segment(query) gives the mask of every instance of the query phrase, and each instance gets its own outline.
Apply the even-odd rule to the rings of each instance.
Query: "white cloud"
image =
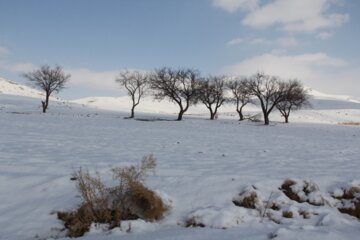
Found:
[[[317,38],[324,40],[328,39],[332,37],[334,33],[333,32],[329,32],[323,31],[325,32],[321,32],[317,34]]]
[[[119,85],[115,83],[115,79],[116,77],[119,73],[119,71],[94,71],[84,68],[80,68],[78,69],[65,69],[65,71],[71,74],[70,85],[82,86],[94,89],[111,90],[118,89]]]
[[[259,0],[213,0],[213,5],[216,7],[222,8],[229,12],[235,12],[238,10],[251,10],[257,8]]]
[[[237,38],[233,39],[227,42],[226,45],[230,46],[237,45],[238,45],[244,42],[244,39],[240,38]]]
[[[243,20],[243,24],[249,26],[256,28],[268,27],[276,24],[280,24],[282,29],[286,31],[299,32],[311,32],[320,29],[337,27],[347,22],[349,18],[349,14],[327,13],[329,7],[333,2],[333,0],[274,0],[250,12]]]
[[[224,68],[224,71],[233,74],[237,74],[250,75],[258,71],[264,71],[267,73],[276,75],[281,74],[286,77],[295,77],[300,75],[303,76],[310,72],[313,67],[320,66],[342,67],[348,65],[345,61],[341,59],[329,57],[329,56],[323,53],[319,53],[296,55],[295,56],[282,54],[271,53],[267,53],[262,55],[256,56],[245,60],[237,64]]]
[[[216,8],[217,7],[224,9],[229,12],[235,12],[239,10],[247,11],[250,10],[256,9],[259,5],[259,0],[213,0],[213,4]]]
[[[359,84],[358,75],[360,71],[360,68],[354,69],[349,69],[347,62],[342,59],[329,56],[324,53],[312,53],[297,55],[288,55],[285,53],[272,52],[252,57],[253,58],[246,59],[236,64],[229,66],[223,68],[222,73],[227,73],[233,75],[251,75],[261,70],[267,74],[279,76],[286,79],[289,78],[297,78],[305,83],[304,84],[317,90],[335,94],[342,94],[360,96],[360,90],[353,87]]]
[[[214,6],[222,8],[230,12],[235,12],[239,10],[248,12],[242,21],[244,25],[254,28],[264,28],[274,26],[279,26],[283,31],[292,32],[315,32],[324,29],[329,29],[341,26],[349,20],[349,14],[343,13],[335,13],[329,12],[331,6],[336,5],[341,6],[342,1],[336,0],[272,0],[264,2],[260,5],[260,1],[254,0],[213,0]]]
[[[252,44],[260,44],[258,45],[265,44],[272,44],[272,41],[268,40],[264,38],[256,38],[254,39],[253,39],[249,42]]]
[[[349,14],[328,13],[329,6],[335,1],[332,0],[274,0],[249,13],[243,20],[243,24],[252,27],[257,28],[268,27],[279,23],[282,30],[293,32],[312,32],[321,29],[337,27],[347,22],[349,18]]]

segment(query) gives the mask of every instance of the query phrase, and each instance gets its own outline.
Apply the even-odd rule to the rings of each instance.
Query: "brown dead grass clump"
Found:
[[[166,206],[160,197],[153,191],[147,188],[143,184],[138,184],[132,186],[131,192],[129,196],[128,203],[132,212],[141,218],[150,221],[160,220],[168,209],[168,206]]]
[[[294,180],[286,179],[281,186],[280,190],[282,190],[286,196],[292,200],[296,201],[300,203],[306,202],[313,205],[318,206],[324,205],[324,200],[322,196],[321,195],[319,196],[321,200],[315,200],[310,198],[309,195],[312,193],[317,193],[319,192],[319,188],[314,182],[305,180],[300,183],[300,184],[296,182]],[[297,185],[295,184],[299,184],[297,187],[300,188],[299,191],[295,192],[294,189],[294,185]]]
[[[246,192],[240,195],[240,198],[238,199],[233,200],[233,203],[237,206],[243,207],[245,208],[254,209],[256,208],[256,204],[258,201],[258,197],[255,191],[248,193]],[[244,196],[242,195],[246,194],[249,196]]]
[[[144,157],[140,165],[120,168],[120,167],[112,169],[114,177],[119,183],[117,186],[108,188],[101,180],[98,174],[94,177],[88,172],[81,169],[73,174],[73,178],[77,183],[77,187],[79,191],[82,202],[77,210],[66,212],[58,212],[57,217],[64,222],[65,227],[68,231],[67,235],[70,237],[79,237],[89,230],[92,223],[101,223],[108,224],[109,229],[120,226],[121,220],[132,220],[140,218],[148,221],[152,221],[161,219],[169,208],[156,193],[145,186],[144,181],[146,173],[156,167],[156,159],[151,155]]]
[[[298,194],[294,192],[293,191],[291,187],[296,184],[296,182],[292,180],[288,179],[289,180],[285,180],[283,184],[281,185],[281,189],[287,197],[294,201],[301,202],[301,200]]]
[[[360,187],[356,186],[352,186],[343,190],[344,192],[342,196],[335,198],[341,201],[341,205],[338,209],[340,212],[351,215],[355,217],[360,219]],[[353,205],[350,207],[345,207],[345,206]]]
[[[282,214],[283,217],[286,218],[293,218],[293,213],[290,211],[283,211]]]
[[[355,199],[360,192],[360,187],[354,186],[353,186],[349,188],[344,190],[344,193],[342,197],[340,198],[345,199]]]
[[[339,208],[339,211],[342,213],[348,214],[355,217],[360,219],[360,200],[356,201],[358,202],[355,202],[353,207],[349,208]]]

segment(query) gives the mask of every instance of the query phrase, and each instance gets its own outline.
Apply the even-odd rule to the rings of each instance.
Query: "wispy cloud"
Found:
[[[285,52],[270,52],[245,59],[240,62],[223,68],[222,73],[227,73],[233,75],[252,75],[258,71],[262,71],[268,74],[275,75],[285,78],[298,78],[308,86],[318,90],[336,94],[351,94],[355,96],[360,96],[359,90],[355,89],[353,86],[358,83],[358,75],[360,71],[360,67],[356,68],[351,67],[346,61],[340,58],[332,57],[324,53],[309,53],[297,55],[290,55]]]
[[[287,48],[294,47],[299,45],[299,42],[295,37],[291,36],[286,36],[275,39],[268,39],[261,37],[251,39],[251,38],[244,39],[242,38],[236,38],[231,40],[226,43],[227,46],[232,46],[242,44],[261,45],[276,46],[274,47],[278,46],[283,48]]]
[[[258,4],[259,0],[213,0],[213,5],[216,7],[222,8],[229,12],[235,12],[238,10],[246,10],[246,11],[254,9],[258,7]]]
[[[334,34],[333,32],[328,32],[324,31],[322,32],[321,32],[317,34],[317,38],[324,40],[331,38]]]
[[[275,0],[266,2],[260,5],[258,1],[230,0],[214,0],[213,2],[215,6],[220,7],[230,12],[235,12],[238,10],[242,10],[247,12],[247,13],[241,22],[245,25],[254,28],[263,28],[275,26],[279,26],[281,30],[288,32],[318,32],[319,30],[336,28],[346,23],[349,19],[349,14],[343,13],[330,12],[330,6],[337,4],[338,1],[330,0]]]
[[[225,44],[229,46],[238,45],[244,42],[245,40],[241,38],[237,38],[233,39],[227,42],[227,43]]]

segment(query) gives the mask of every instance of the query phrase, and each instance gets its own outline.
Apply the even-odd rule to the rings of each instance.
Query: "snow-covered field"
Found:
[[[70,180],[72,172],[80,167],[99,172],[106,182],[111,182],[110,167],[139,163],[143,156],[152,153],[157,159],[156,172],[148,176],[146,184],[171,202],[171,209],[164,219],[158,222],[150,223],[139,220],[131,221],[131,233],[126,232],[129,222],[123,222],[121,227],[105,233],[100,227],[95,227],[81,239],[228,239],[324,239],[328,240],[357,239],[360,233],[360,222],[355,218],[339,212],[336,207],[337,201],[331,196],[333,192],[338,193],[343,186],[360,184],[360,126],[340,126],[336,123],[352,121],[360,123],[360,104],[355,101],[319,98],[313,100],[314,109],[301,111],[293,115],[289,120],[295,123],[285,124],[275,121],[269,127],[258,123],[236,121],[236,115],[231,115],[227,108],[216,122],[207,120],[207,112],[195,116],[187,115],[184,121],[140,121],[123,119],[128,113],[101,110],[67,102],[52,101],[46,114],[41,114],[40,99],[0,94],[0,239],[45,239],[64,236],[59,230],[64,227],[56,217],[55,211],[74,209],[80,201],[74,182]],[[275,201],[281,204],[283,210],[293,212],[293,218],[285,218],[275,211],[267,209],[274,214],[275,221],[261,217],[259,211],[235,206],[232,201],[245,189],[254,186],[261,199]],[[325,206],[317,206],[290,200],[278,189],[286,178],[312,180],[321,188],[313,197],[324,200]],[[141,113],[137,117],[144,119],[175,119],[169,112],[154,109],[157,114]],[[185,222],[189,217],[206,224],[206,228],[184,228]],[[308,212],[310,216],[307,220],[298,214],[302,211]],[[275,112],[270,119],[281,121]]]

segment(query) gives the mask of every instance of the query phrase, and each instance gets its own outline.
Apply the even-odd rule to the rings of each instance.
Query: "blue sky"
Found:
[[[72,99],[88,96],[115,96],[123,94],[113,80],[120,70],[125,68],[151,70],[164,66],[198,68],[204,75],[224,73],[232,75],[250,75],[258,71],[276,75],[286,79],[297,77],[309,87],[328,93],[360,96],[360,36],[359,23],[360,1],[356,0],[157,0],[60,0],[0,0],[0,76],[20,82],[27,82],[21,76],[22,72],[30,71],[44,64],[61,64],[72,76],[69,86],[59,95],[65,98]]]

